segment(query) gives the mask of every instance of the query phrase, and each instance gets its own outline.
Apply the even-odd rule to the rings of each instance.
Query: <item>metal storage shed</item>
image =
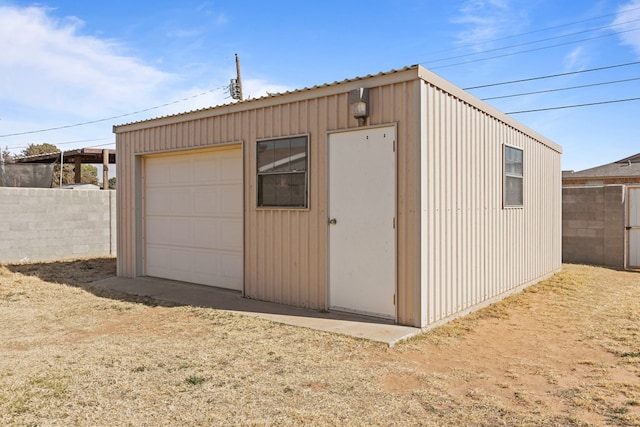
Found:
[[[115,127],[118,161],[118,276],[155,276],[239,290],[246,297],[319,310],[341,310],[388,318],[399,324],[428,328],[478,308],[543,279],[561,269],[561,147],[418,65],[403,69]]]

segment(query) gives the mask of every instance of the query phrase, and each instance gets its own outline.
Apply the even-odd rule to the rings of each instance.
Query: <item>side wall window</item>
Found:
[[[503,171],[503,207],[523,207],[523,179],[524,175],[523,164],[523,150],[510,146],[504,145],[504,151],[503,156],[504,160]]]
[[[258,141],[256,146],[257,150],[257,207],[265,207],[306,208],[308,204],[307,190],[308,184],[308,155],[308,136],[300,136],[287,138]]]

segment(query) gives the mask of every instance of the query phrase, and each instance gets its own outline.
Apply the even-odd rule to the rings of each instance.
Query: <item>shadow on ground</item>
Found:
[[[9,271],[27,276],[34,276],[51,283],[57,283],[80,288],[97,296],[126,302],[139,303],[149,306],[156,306],[171,307],[184,305],[174,302],[161,300],[148,296],[135,295],[108,288],[92,285],[91,283],[111,277],[116,276],[116,258],[110,257],[84,259],[34,263],[3,264]]]
[[[37,277],[44,281],[78,287],[100,297],[152,306],[174,307],[181,306],[190,306],[217,309],[261,318],[281,323],[352,336],[381,342],[392,345],[420,332],[419,328],[397,325],[391,320],[333,311],[327,312],[296,307],[245,298],[238,292],[201,285],[147,277],[131,279],[116,276],[116,258],[94,258],[86,259],[41,263],[4,265],[12,272]]]

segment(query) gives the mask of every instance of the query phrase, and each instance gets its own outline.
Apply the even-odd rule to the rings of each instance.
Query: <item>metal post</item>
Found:
[[[105,190],[109,189],[108,175],[109,165],[109,150],[107,149],[103,149],[102,156],[103,154],[103,190]]]
[[[74,176],[74,183],[76,184],[80,184],[82,180],[82,160],[79,155],[75,157]]]
[[[236,65],[237,73],[237,83],[239,95],[239,100],[242,101],[243,99],[243,95],[241,78],[240,65],[238,54],[235,54]]]
[[[62,150],[61,152],[61,156],[60,171],[59,184],[59,188],[62,188],[63,178],[64,157],[64,153]]]

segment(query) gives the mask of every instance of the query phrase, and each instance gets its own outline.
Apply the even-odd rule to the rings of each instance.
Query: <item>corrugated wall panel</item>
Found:
[[[416,231],[420,228],[419,201],[421,188],[420,184],[420,85],[417,80],[393,85],[386,85],[370,91],[371,104],[380,108],[374,109],[370,121],[370,125],[396,123],[397,155],[397,219],[396,223],[397,247],[397,322],[404,324],[420,324],[420,306],[420,235]]]
[[[261,109],[255,112],[256,133],[249,137],[247,158],[250,172],[245,175],[252,188],[251,195],[247,197],[247,217],[246,272],[250,280],[246,281],[245,292],[249,297],[311,308],[326,308],[326,218],[325,199],[326,185],[324,153],[326,149],[326,131],[332,120],[337,121],[336,109],[337,97],[331,97]],[[254,140],[309,133],[309,210],[287,210],[255,209],[255,145]],[[333,114],[333,119],[326,120],[328,114]]]
[[[134,277],[141,259],[136,259],[135,176],[135,159],[148,153],[190,149],[224,143],[243,141],[245,170],[245,295],[249,297],[305,307],[325,309],[327,301],[326,225],[327,181],[326,132],[356,127],[358,122],[349,114],[347,90],[338,94],[232,113],[173,123],[118,134],[118,152],[119,204],[132,208],[118,210],[123,217],[119,234],[119,275]],[[419,176],[420,172],[418,139],[419,127],[419,81],[415,80],[371,88],[371,125],[398,123],[398,162],[404,166],[398,168],[398,254],[398,322],[411,324],[417,323],[416,286],[419,279],[419,238],[414,234],[419,222]],[[256,182],[255,140],[282,137],[309,133],[309,210],[285,210],[255,209]]]
[[[131,154],[131,145],[129,135],[123,135],[118,137],[120,142],[117,146],[117,156],[116,173],[118,177],[118,181],[122,181],[125,183],[119,183],[117,193],[117,200],[118,210],[117,215],[118,229],[117,248],[118,246],[117,272],[118,276],[135,277],[136,272],[135,267],[135,239],[128,238],[135,234],[135,201],[133,193],[135,187],[126,184],[133,181],[134,175],[134,167],[133,162],[134,158]]]
[[[422,184],[428,189],[423,205],[423,224],[429,229],[422,234],[429,240],[423,247],[422,261],[425,294],[426,326],[435,324],[487,303],[537,280],[560,268],[559,241],[560,153],[498,119],[425,82],[423,113],[426,117],[424,167],[426,171]],[[524,208],[502,208],[503,143],[524,149]]]
[[[423,326],[435,324],[498,296],[560,267],[560,155],[525,134],[451,94],[407,73],[365,82],[370,88],[370,125],[397,124],[398,191],[397,196],[397,323]],[[135,166],[146,153],[195,148],[242,141],[244,151],[245,211],[245,296],[310,308],[325,309],[327,301],[327,132],[357,128],[357,123],[348,110],[348,91],[364,83],[353,82],[320,90],[324,95],[310,96],[305,93],[293,96],[301,99],[284,102],[287,98],[270,99],[234,109],[191,114],[159,121],[158,125],[118,132],[118,274],[130,277],[141,274],[135,238],[142,223],[136,217],[136,174],[142,172]],[[256,209],[255,140],[309,134],[309,208],[305,210]],[[534,176],[525,172],[526,209],[502,209],[502,142],[525,148],[525,171],[546,168],[546,174]]]

